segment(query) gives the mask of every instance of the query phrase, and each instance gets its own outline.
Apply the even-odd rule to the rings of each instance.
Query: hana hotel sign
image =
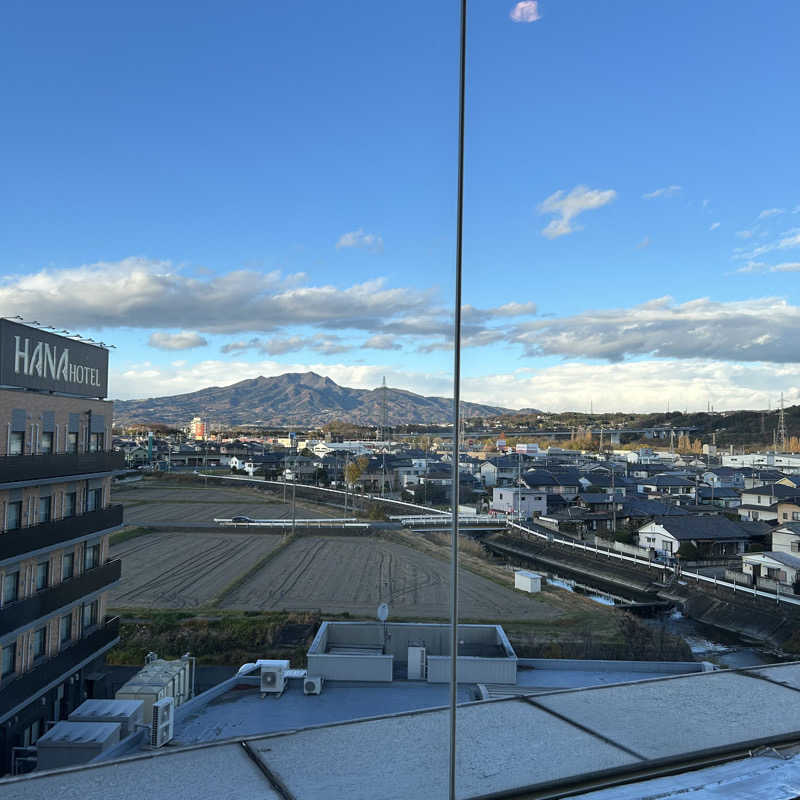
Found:
[[[61,392],[92,397],[106,397],[108,380],[108,351],[104,348],[87,344],[4,319],[0,319],[0,385]]]

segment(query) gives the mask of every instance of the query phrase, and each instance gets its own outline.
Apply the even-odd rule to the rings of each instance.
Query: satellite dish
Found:
[[[389,608],[386,603],[382,603],[378,606],[377,613],[377,619],[382,622],[386,622],[389,616]]]

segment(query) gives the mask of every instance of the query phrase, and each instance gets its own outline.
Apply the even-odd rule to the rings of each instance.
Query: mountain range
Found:
[[[302,373],[288,373],[273,377],[261,376],[221,387],[210,387],[186,394],[136,400],[115,400],[114,405],[115,421],[122,424],[139,423],[160,423],[184,426],[196,415],[215,423],[230,425],[319,425],[336,420],[358,424],[380,424],[383,412],[383,386],[372,390],[343,387],[327,377],[312,372]],[[427,397],[405,390],[386,387],[387,418],[390,425],[413,423],[443,423],[452,420],[452,398]],[[513,412],[502,407],[464,402],[461,410],[465,417],[488,416]]]

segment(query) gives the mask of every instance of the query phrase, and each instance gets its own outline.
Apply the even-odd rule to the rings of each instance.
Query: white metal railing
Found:
[[[565,545],[597,555],[601,554],[608,557],[636,563],[674,573],[678,578],[693,578],[699,583],[701,581],[747,594],[764,597],[777,602],[784,602],[800,606],[800,598],[783,595],[778,591],[773,593],[749,587],[692,572],[688,572],[675,567],[657,562],[649,558],[625,555],[612,550],[585,545],[569,538],[560,537],[550,532],[543,532],[525,527],[509,521],[508,525],[528,535]]]
[[[368,528],[370,523],[361,522],[355,518],[324,518],[314,519],[296,518],[295,520],[282,518],[278,519],[267,519],[244,521],[236,521],[224,518],[214,518],[214,522],[224,527],[276,527],[280,528],[293,527],[313,527],[322,528],[329,527]]]
[[[587,545],[566,537],[562,537],[550,531],[545,532],[525,527],[516,523],[509,521],[508,526],[516,529],[526,534],[549,541],[565,545],[597,555],[602,555],[663,570],[669,570],[668,566],[652,560],[650,557],[625,555],[616,551],[592,545]]]
[[[328,493],[332,495],[355,497],[370,501],[379,501],[428,512],[430,514],[451,514],[449,512],[389,498],[338,489],[332,489],[309,484],[294,483],[295,487],[312,489],[316,491]],[[202,477],[226,480],[234,480],[259,483],[281,487],[293,485],[293,482],[274,481],[246,476],[237,476],[213,474],[197,473],[198,477]]]
[[[430,525],[439,526],[448,524],[452,522],[452,515],[422,515],[400,516],[390,516],[389,519],[393,521],[399,521],[404,527],[417,526],[426,526]],[[470,525],[484,525],[488,523],[493,523],[499,526],[505,526],[505,519],[489,515],[473,515],[469,516],[459,516],[459,528],[466,527]]]

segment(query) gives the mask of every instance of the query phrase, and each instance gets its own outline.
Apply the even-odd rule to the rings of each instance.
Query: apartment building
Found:
[[[120,561],[109,561],[109,534],[122,524],[122,507],[110,504],[110,486],[113,473],[124,466],[123,455],[111,452],[112,403],[107,400],[108,350],[3,319],[0,323],[0,761],[0,775],[11,770],[12,757],[24,759],[24,749],[45,732],[48,722],[65,718],[85,698],[104,695],[103,654],[118,642],[118,620],[106,620],[107,590],[120,579]]]

